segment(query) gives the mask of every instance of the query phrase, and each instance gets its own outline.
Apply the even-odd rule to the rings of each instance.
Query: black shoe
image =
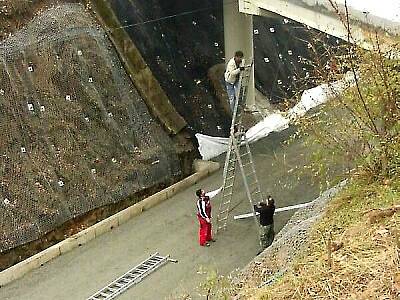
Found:
[[[204,247],[209,247],[210,245],[208,242],[203,245],[200,245]]]

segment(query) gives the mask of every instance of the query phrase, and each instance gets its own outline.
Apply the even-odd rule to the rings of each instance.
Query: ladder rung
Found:
[[[147,272],[150,268],[148,268],[138,267],[137,270],[137,272],[140,272],[140,274]]]
[[[247,156],[242,159],[242,164],[253,165],[253,161],[252,161],[251,157]]]
[[[250,163],[244,164],[242,165],[243,169],[245,167],[253,164],[251,160]]]
[[[129,273],[131,276],[135,276],[136,277],[141,275],[145,273],[146,272],[142,270],[138,271],[140,270],[135,270],[133,271],[132,271]]]
[[[143,263],[142,266],[146,267],[150,267],[154,265],[154,263]]]
[[[260,190],[256,190],[258,191],[254,191],[249,194],[257,194],[261,192]]]
[[[150,258],[147,260],[150,262],[155,262],[159,260],[160,258],[158,256],[154,256]]]
[[[143,264],[141,264],[141,265],[136,268],[138,269],[147,270],[149,267],[147,265]]]
[[[109,295],[110,293],[101,292],[97,297],[100,296],[105,297],[105,298],[109,296],[111,295]]]

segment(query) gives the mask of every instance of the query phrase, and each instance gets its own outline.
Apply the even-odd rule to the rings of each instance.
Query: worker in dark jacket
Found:
[[[254,210],[259,213],[260,231],[260,237],[261,245],[264,249],[271,245],[273,241],[275,233],[274,230],[274,225],[273,216],[275,211],[275,207],[274,200],[271,196],[268,196],[267,203],[263,202],[258,203],[258,205],[254,205]]]

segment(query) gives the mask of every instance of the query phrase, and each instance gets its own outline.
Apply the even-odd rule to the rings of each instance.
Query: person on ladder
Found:
[[[258,254],[271,245],[273,241],[275,233],[274,230],[274,223],[273,216],[275,211],[275,207],[274,200],[271,196],[267,196],[267,203],[263,202],[258,203],[258,205],[254,205],[254,210],[260,214],[259,218],[260,226],[260,238],[262,249]]]
[[[206,246],[206,247],[210,246],[209,242],[216,242],[212,237],[211,209],[211,204],[210,199],[217,195],[222,188],[218,189],[218,190],[206,193],[201,189],[196,190],[196,196],[198,197],[197,202],[197,217],[199,221],[200,228],[199,229],[199,242],[200,246]]]
[[[243,51],[237,50],[234,55],[229,61],[226,68],[224,75],[226,86],[229,102],[230,108],[233,113],[234,108],[235,100],[238,88],[239,88],[239,76],[241,70],[242,72],[245,68],[243,64],[244,64],[243,55]]]

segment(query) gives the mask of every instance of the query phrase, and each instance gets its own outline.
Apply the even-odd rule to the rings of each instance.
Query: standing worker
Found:
[[[201,189],[196,190],[196,196],[198,197],[197,202],[197,217],[199,221],[200,226],[199,233],[199,242],[200,246],[205,246],[207,247],[211,245],[207,242],[216,242],[212,237],[211,209],[211,205],[210,198],[212,198],[220,192],[221,188],[218,190],[206,193]]]
[[[275,211],[275,207],[274,200],[271,196],[268,196],[267,203],[263,202],[258,203],[258,205],[254,205],[254,210],[260,214],[259,218],[260,226],[260,237],[261,245],[264,249],[271,245],[273,241],[275,233],[274,230],[274,225],[273,216]]]
[[[239,50],[235,52],[234,56],[229,61],[227,65],[226,70],[224,75],[229,102],[232,113],[233,113],[237,91],[239,87],[239,73],[245,69],[243,65],[243,52]]]

